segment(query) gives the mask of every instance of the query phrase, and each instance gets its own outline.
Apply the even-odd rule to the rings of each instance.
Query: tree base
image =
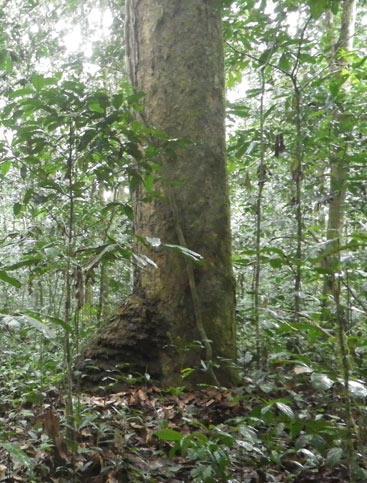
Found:
[[[148,374],[154,380],[161,380],[164,372],[161,360],[161,355],[168,343],[167,330],[167,324],[158,313],[157,307],[138,296],[132,295],[113,320],[103,327],[83,351],[75,367],[81,374],[79,380],[81,386],[91,389],[100,386],[113,386],[113,390],[118,386],[124,386],[123,382],[128,374]]]

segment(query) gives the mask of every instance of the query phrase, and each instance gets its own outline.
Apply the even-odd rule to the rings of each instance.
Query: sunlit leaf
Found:
[[[169,428],[165,428],[155,433],[158,438],[162,441],[173,442],[179,442],[183,437],[183,435],[179,432]]]
[[[295,417],[294,413],[290,406],[287,405],[281,402],[276,402],[276,406],[279,410],[281,412],[289,418],[292,419],[296,418]]]
[[[202,261],[203,259],[202,255],[187,248],[179,245],[169,244],[164,244],[163,246],[167,248],[172,249],[193,260],[194,261],[199,262],[197,261]]]
[[[334,384],[334,381],[327,376],[326,374],[318,373],[313,373],[311,376],[311,382],[314,388],[318,390],[327,390],[331,388]]]

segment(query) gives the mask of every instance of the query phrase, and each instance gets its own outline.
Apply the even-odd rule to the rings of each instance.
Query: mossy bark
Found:
[[[143,269],[136,272],[134,296],[111,326],[107,326],[87,350],[88,358],[130,362],[137,367],[152,373],[166,384],[178,382],[181,369],[200,366],[200,360],[205,358],[205,350],[195,347],[195,341],[202,341],[202,334],[198,328],[198,312],[206,334],[211,341],[213,360],[222,366],[214,370],[220,383],[232,383],[234,374],[229,365],[235,358],[234,287],[231,263],[230,213],[225,159],[224,100],[224,71],[220,0],[127,0],[127,47],[131,80],[137,90],[145,93],[144,122],[166,133],[169,137],[187,140],[187,145],[170,154],[162,153],[160,160],[159,178],[155,188],[160,195],[148,201],[142,188],[136,193],[135,212],[135,234],[139,237],[159,238],[162,244],[158,249],[150,249],[142,244],[137,248],[138,253],[149,256],[159,268]],[[193,274],[197,305],[188,276],[188,259],[176,251],[163,248],[164,244],[179,244],[177,222],[182,231],[187,247],[203,256],[203,262],[189,267]],[[199,378],[211,382],[209,372]]]

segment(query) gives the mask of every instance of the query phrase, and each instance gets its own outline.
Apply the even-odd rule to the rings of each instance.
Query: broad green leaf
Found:
[[[233,103],[229,103],[227,112],[228,114],[243,118],[248,118],[250,113],[250,107],[247,105],[242,104],[238,103],[239,104]]]
[[[330,8],[333,14],[336,15],[338,14],[339,9],[341,2],[341,0],[330,0],[331,2]]]
[[[367,397],[367,389],[366,385],[358,381],[349,381],[349,390],[353,397],[363,399]]]
[[[34,89],[31,87],[23,87],[25,88],[18,89],[10,93],[9,96],[11,98],[23,97],[34,94]]]
[[[134,213],[133,209],[129,204],[125,203],[123,207],[123,210],[128,219],[132,221],[134,218]]]
[[[318,390],[327,390],[331,388],[334,384],[334,381],[329,378],[326,374],[318,373],[313,373],[311,376],[311,382],[314,388]]]
[[[12,459],[18,463],[29,468],[33,466],[33,460],[18,446],[12,443],[8,442],[0,442],[0,446],[2,446],[9,454]]]
[[[32,327],[44,335],[47,339],[51,339],[55,337],[56,335],[55,331],[48,327],[42,319],[37,317],[37,318],[31,316],[27,314],[19,316],[17,316],[21,322],[22,324],[26,324]]]
[[[21,203],[17,202],[13,205],[13,212],[15,216],[17,216],[22,212],[23,206]]]
[[[280,268],[283,266],[283,260],[279,258],[271,258],[270,257],[269,262],[271,266],[271,267],[275,269]]]
[[[2,268],[6,271],[18,270],[17,269],[28,266],[32,266],[38,264],[44,258],[40,255],[35,255],[37,256],[27,257],[25,258],[16,263],[4,267]]]
[[[170,428],[165,428],[155,433],[159,440],[169,442],[178,442],[182,440],[183,436],[183,434]]]
[[[274,48],[272,47],[267,49],[261,54],[261,55],[259,59],[259,63],[263,65],[263,64],[267,64],[270,60],[274,52]]]
[[[12,166],[12,162],[10,161],[4,161],[4,162],[0,164],[0,174],[5,177],[8,173]]]
[[[86,273],[99,264],[100,261],[104,258],[107,253],[111,253],[112,252],[117,248],[117,244],[110,244],[105,246],[101,252],[86,265],[85,269]]]
[[[131,206],[129,204],[120,202],[118,201],[114,201],[116,202],[111,202],[109,203],[103,208],[102,213],[112,210],[115,208],[119,208],[128,218],[130,220],[134,219],[133,218],[133,210]]]
[[[31,82],[37,91],[41,90],[47,83],[44,77],[44,76],[37,74],[33,74],[31,78]]]
[[[115,94],[112,98],[112,104],[115,109],[119,109],[121,106],[123,102],[125,97],[123,93],[118,93],[120,94]]]
[[[302,448],[297,451],[298,454],[302,454],[308,460],[317,462],[318,458],[315,453],[306,448]]]
[[[34,311],[29,310],[25,310],[27,311],[24,311],[24,315],[28,317],[31,317],[39,322],[43,324],[45,323],[44,319],[48,320],[52,323],[63,328],[66,331],[70,333],[72,330],[71,326],[65,323],[65,321],[56,317],[49,316],[45,316],[41,314]]]
[[[85,132],[81,137],[79,143],[78,149],[81,151],[83,151],[88,145],[97,135],[98,134],[97,130],[92,128],[85,131]]]
[[[70,91],[80,96],[84,93],[85,89],[85,85],[79,81],[73,80],[63,81],[62,87],[66,92],[67,95],[69,93],[66,91]]]
[[[281,402],[276,402],[276,406],[279,410],[281,412],[289,418],[291,419],[295,419],[295,416],[293,411],[290,406],[287,405]]]
[[[318,19],[328,8],[329,2],[329,0],[308,0],[308,3],[310,7],[311,14],[314,19]]]
[[[334,447],[329,450],[326,457],[326,464],[329,466],[333,467],[339,464],[343,456],[343,449],[338,447]]]
[[[292,66],[292,62],[290,56],[285,53],[283,53],[280,58],[278,64],[281,69],[285,71],[289,71],[290,70]]]
[[[13,286],[17,288],[21,288],[22,285],[20,281],[15,278],[10,276],[4,271],[0,271],[0,280]]]
[[[103,114],[105,113],[105,108],[96,100],[92,100],[94,101],[89,102],[88,107],[92,112]]]
[[[272,403],[268,404],[262,408],[261,409],[261,414],[264,415],[265,415],[271,411],[274,405],[275,404]]]

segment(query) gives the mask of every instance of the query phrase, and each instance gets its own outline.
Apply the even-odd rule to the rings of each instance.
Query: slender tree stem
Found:
[[[74,221],[75,215],[73,182],[74,174],[73,152],[74,142],[74,134],[72,124],[70,124],[69,137],[69,151],[67,163],[67,171],[69,207],[67,229],[66,271],[65,276],[65,305],[64,320],[66,325],[71,327],[72,295],[71,296],[72,284],[72,276],[71,272],[72,266],[72,260],[74,249]],[[69,443],[74,443],[74,417],[73,400],[72,367],[72,352],[69,332],[65,330],[65,351],[67,374],[67,402],[66,406],[67,432]]]
[[[263,67],[260,72],[261,78],[260,116],[260,158],[258,168],[258,193],[256,203],[256,257],[254,269],[254,283],[253,316],[256,334],[256,358],[257,368],[259,369],[261,365],[262,353],[262,339],[260,317],[260,287],[261,265],[261,240],[262,218],[262,208],[263,192],[266,180],[265,148],[264,113],[265,87],[265,73]]]
[[[295,196],[294,201],[295,207],[296,229],[296,265],[294,285],[294,314],[295,322],[298,322],[300,317],[301,303],[302,277],[302,262],[303,252],[302,248],[303,238],[303,224],[302,199],[303,158],[302,135],[301,102],[301,92],[298,86],[297,78],[293,77],[292,80],[294,91],[295,115],[296,139],[293,173],[292,174],[295,185]]]

